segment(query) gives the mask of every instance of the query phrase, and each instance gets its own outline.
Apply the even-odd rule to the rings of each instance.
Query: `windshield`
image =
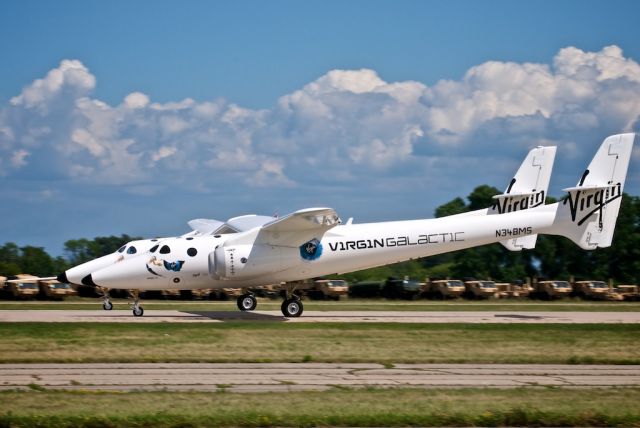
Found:
[[[462,287],[463,285],[462,281],[449,281],[447,284],[448,287]]]
[[[51,284],[51,288],[56,289],[67,289],[71,287],[67,284],[57,283],[53,283],[55,284]]]
[[[591,283],[591,287],[594,288],[602,289],[604,288],[608,288],[607,284],[601,281],[594,281]]]
[[[570,288],[570,286],[568,282],[564,281],[557,281],[553,283],[554,288],[566,289]]]
[[[485,281],[481,282],[481,288],[495,288],[495,283],[490,281]]]
[[[329,281],[328,285],[331,286],[347,286],[346,281],[342,280],[331,280],[333,281]]]
[[[19,283],[18,286],[23,289],[36,289],[38,288],[37,284],[33,283]]]

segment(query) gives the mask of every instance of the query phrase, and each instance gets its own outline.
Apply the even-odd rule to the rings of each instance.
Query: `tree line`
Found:
[[[340,276],[352,282],[408,276],[415,279],[434,278],[458,278],[473,277],[507,282],[529,278],[569,279],[571,275],[578,279],[596,279],[607,280],[611,278],[618,283],[640,283],[640,197],[623,194],[621,206],[613,241],[611,247],[594,251],[584,251],[564,237],[540,235],[535,249],[512,253],[498,243],[351,273]],[[0,275],[5,276],[26,273],[42,276],[56,275],[71,267],[115,251],[127,242],[143,238],[124,235],[118,236],[97,237],[93,239],[75,239],[64,242],[64,256],[52,257],[41,247],[27,246],[20,247],[10,242],[0,247]],[[483,185],[477,187],[465,198],[458,197],[436,208],[435,217],[442,217],[492,206],[492,196],[502,193],[494,187]],[[547,203],[557,202],[554,198],[547,198]]]
[[[143,239],[124,234],[120,236],[97,237],[92,240],[86,239],[74,239],[66,241],[64,245],[64,256],[52,257],[42,247],[26,246],[21,247],[11,242],[5,243],[0,249],[0,275],[9,276],[21,273],[27,273],[43,277],[55,276],[71,267],[113,252],[129,241]]]

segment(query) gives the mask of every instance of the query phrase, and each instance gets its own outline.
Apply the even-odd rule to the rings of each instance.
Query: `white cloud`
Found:
[[[26,165],[27,164],[26,159],[29,154],[30,154],[27,150],[21,149],[14,152],[11,158],[11,165],[15,168],[17,169],[22,167]]]
[[[176,102],[152,103],[146,93],[130,92],[120,105],[112,106],[91,96],[97,80],[79,60],[65,60],[42,79],[35,80],[0,110],[0,156],[16,167],[49,164],[58,176],[87,185],[102,184],[126,185],[131,192],[145,194],[164,189],[156,183],[214,191],[222,188],[332,186],[429,174],[436,169],[432,163],[447,158],[485,158],[493,152],[516,159],[537,142],[562,145],[570,155],[581,156],[580,145],[600,140],[610,133],[633,130],[640,126],[640,65],[613,45],[596,52],[586,52],[571,46],[560,50],[550,64],[489,61],[470,68],[460,80],[442,80],[431,86],[414,81],[386,82],[373,70],[332,70],[298,90],[282,96],[272,109],[252,110],[220,99],[202,102],[187,98]],[[2,171],[9,179],[13,171]]]
[[[83,64],[77,60],[63,60],[60,64],[58,68],[52,70],[42,79],[37,79],[30,85],[24,89],[20,95],[15,97],[10,100],[11,104],[15,106],[24,106],[28,108],[38,107],[42,107],[53,98],[61,94],[65,88],[71,96],[80,96],[89,92],[94,89],[96,81],[95,78]]]
[[[149,103],[149,97],[143,93],[139,92],[133,92],[126,96],[124,100],[124,105],[129,108],[134,109],[142,108],[146,107]]]
[[[169,157],[175,154],[178,148],[174,147],[164,146],[160,147],[158,151],[152,155],[152,159],[155,163],[156,162],[161,159]]]

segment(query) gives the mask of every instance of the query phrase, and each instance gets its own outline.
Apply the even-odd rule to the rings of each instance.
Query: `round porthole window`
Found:
[[[187,250],[187,254],[192,257],[196,256],[197,254],[197,250],[194,248],[190,248]]]
[[[247,258],[246,257],[242,257],[240,261],[241,261],[241,263],[245,264],[247,262]]]
[[[178,283],[180,282],[180,278],[174,278],[173,281],[174,283]]]

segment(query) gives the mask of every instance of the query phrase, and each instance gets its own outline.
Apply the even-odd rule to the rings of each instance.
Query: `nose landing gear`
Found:
[[[139,290],[132,290],[134,301],[130,306],[135,317],[139,317],[143,316],[144,312],[143,308],[139,305]]]
[[[108,289],[104,288],[99,288],[102,294],[103,302],[102,306],[104,310],[109,311],[113,309],[113,305],[109,298],[109,293]]]

